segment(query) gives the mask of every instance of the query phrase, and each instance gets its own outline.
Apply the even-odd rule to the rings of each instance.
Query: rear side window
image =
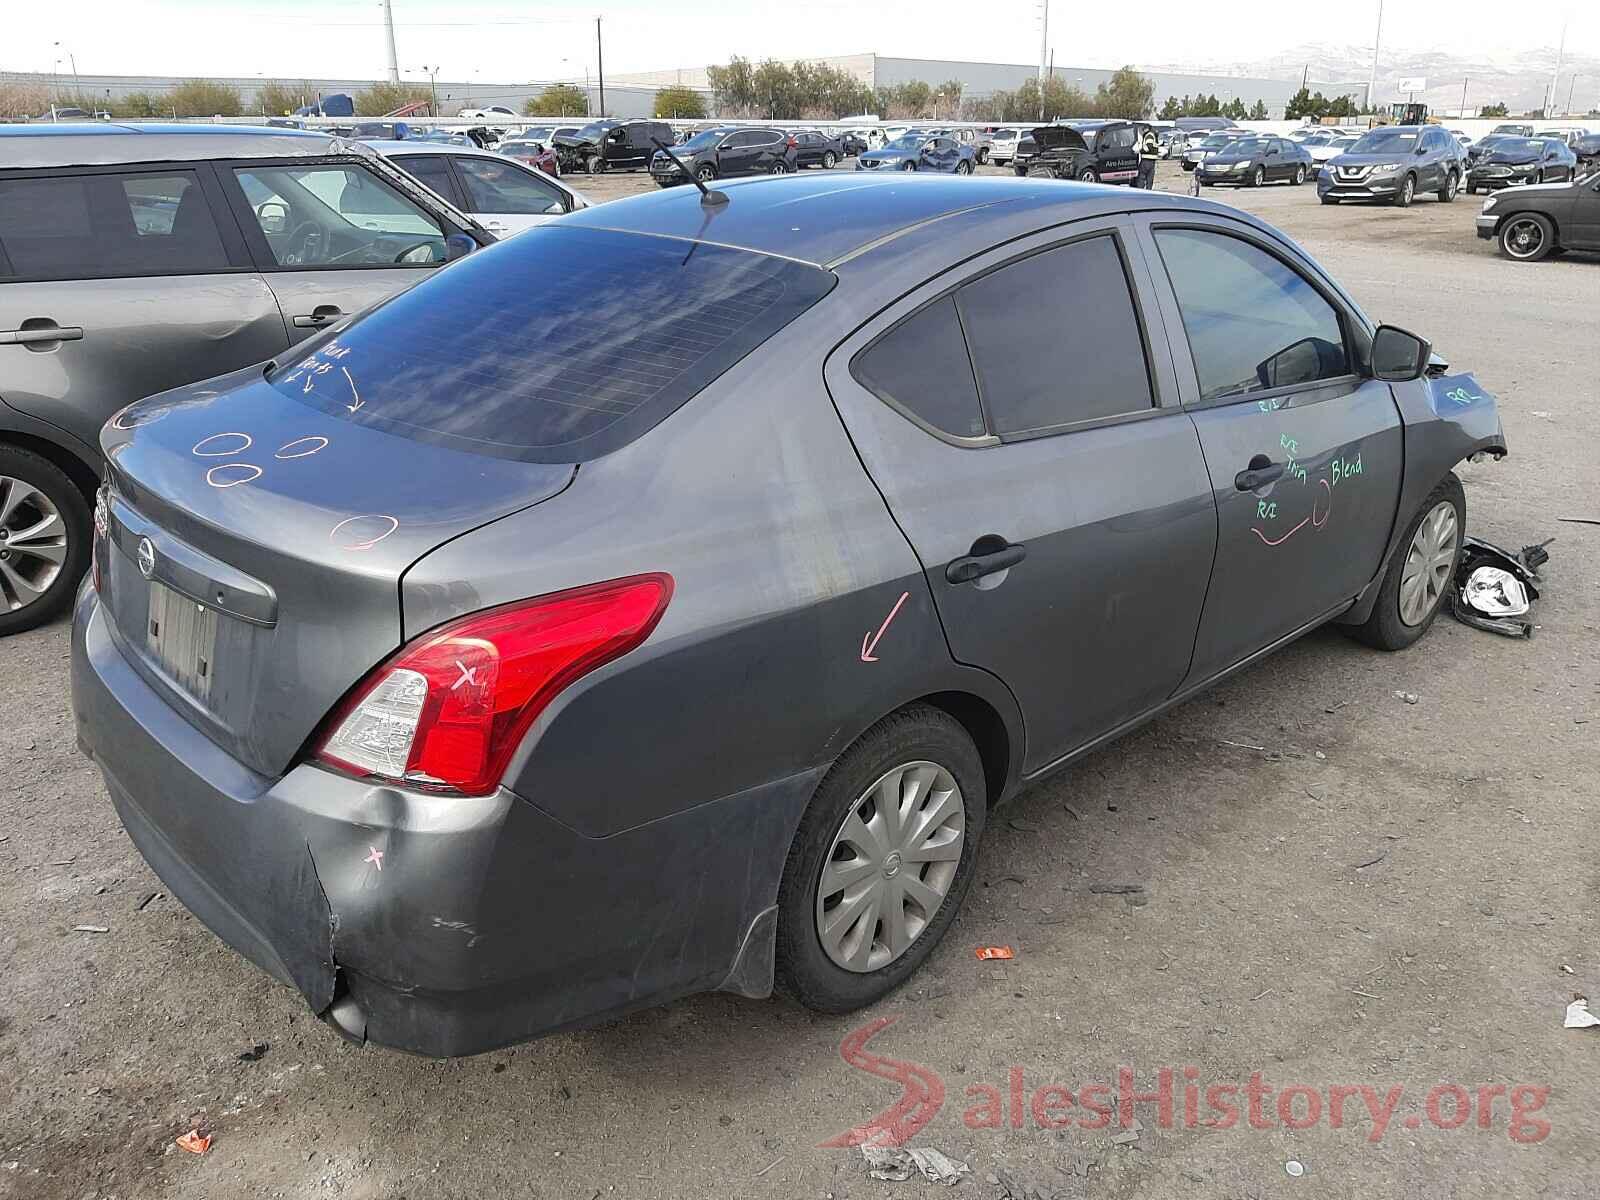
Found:
[[[397,157],[392,161],[439,195],[461,208],[470,211],[470,206],[466,205],[452,177],[446,156],[434,154]]]
[[[1202,400],[1339,378],[1350,372],[1339,316],[1331,304],[1302,276],[1284,262],[1240,238],[1197,230],[1166,229],[1156,231],[1157,243],[1179,305],[1195,368]]]
[[[907,411],[931,427],[957,437],[982,437],[987,433],[971,365],[953,296],[945,296],[892,328],[853,360],[852,368],[855,378],[880,398]]]
[[[981,393],[997,435],[1019,434],[1148,410],[1153,400],[1142,335],[1119,250],[1113,236],[1101,235],[1053,248],[999,268],[963,286],[956,294]]]
[[[0,181],[0,244],[15,279],[64,279],[125,276],[198,274],[229,269],[229,264],[209,205],[193,172],[175,171],[154,173],[94,174]]]
[[[507,459],[547,462],[579,462],[612,452],[653,427],[828,292],[835,277],[817,267],[742,250],[559,224],[542,226],[472,255],[366,314],[340,333],[326,335],[275,366],[267,377],[282,393],[331,415],[421,441]]]

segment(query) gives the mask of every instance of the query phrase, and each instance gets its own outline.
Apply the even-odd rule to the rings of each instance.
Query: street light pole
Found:
[[[1547,118],[1551,117],[1557,100],[1557,82],[1564,54],[1564,46],[1569,17],[1564,17],[1561,36],[1559,41],[1555,67],[1552,77],[1548,97],[1548,102],[1545,107],[1545,114]]]
[[[1379,54],[1380,50],[1383,8],[1383,1],[1379,0],[1378,7],[1372,64],[1368,90],[1366,107],[1369,113],[1375,112],[1374,103],[1374,97]]]
[[[431,66],[424,64],[419,68],[430,77],[431,109],[431,115],[437,118],[440,115],[437,96],[436,79],[437,74],[441,68],[441,64]]]
[[[389,81],[397,84],[400,80],[397,56],[395,34],[391,0],[381,0],[386,37]]]
[[[603,119],[606,112],[604,85],[603,58],[603,46],[601,30],[601,19],[598,15],[595,20],[596,28],[597,54],[597,68],[600,115]]]

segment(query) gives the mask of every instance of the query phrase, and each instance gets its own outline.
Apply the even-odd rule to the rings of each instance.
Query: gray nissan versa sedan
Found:
[[[106,426],[93,572],[75,611],[72,660],[76,726],[135,845],[190,910],[350,1036],[436,1056],[472,1053],[701,990],[787,994],[828,1013],[872,1003],[914,972],[948,928],[968,888],[989,808],[1037,778],[1322,623],[1337,619],[1376,647],[1405,647],[1430,625],[1456,565],[1466,517],[1456,462],[1506,450],[1492,396],[1431,377],[1427,342],[1370,320],[1323,270],[1283,236],[1242,211],[1180,196],[1050,181],[811,175],[622,199],[491,247],[270,363],[131,405]]]

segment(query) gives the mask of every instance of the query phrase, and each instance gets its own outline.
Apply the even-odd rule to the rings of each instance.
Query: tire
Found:
[[[588,155],[584,160],[584,166],[586,173],[592,175],[603,173],[605,166],[604,159],[597,155]]]
[[[695,174],[696,178],[702,182],[709,182],[717,178],[717,172],[714,166],[709,163],[702,163],[696,169]]]
[[[973,169],[970,163],[965,160],[958,160],[955,169],[955,173],[959,175],[970,175]]]
[[[1397,207],[1408,207],[1414,198],[1416,182],[1412,175],[1408,174],[1402,180],[1401,189],[1393,198],[1392,203]]]
[[[1258,165],[1251,173],[1249,180],[1249,186],[1254,187],[1260,187],[1264,185],[1266,176],[1264,168]]]
[[[1536,262],[1546,258],[1555,249],[1556,237],[1555,229],[1551,222],[1541,214],[1524,212],[1502,219],[1497,235],[1497,242],[1502,255],[1515,261]]]
[[[1403,649],[1422,637],[1447,601],[1461,553],[1466,519],[1465,496],[1459,479],[1452,471],[1428,494],[1402,534],[1384,576],[1373,611],[1365,622],[1348,630],[1353,637],[1374,648],[1390,651]],[[1446,564],[1426,555],[1427,537],[1418,531],[1447,505],[1454,511],[1445,523],[1453,522],[1450,531],[1453,541]],[[1401,595],[1403,581],[1420,541],[1424,558],[1415,576],[1420,582],[1408,586],[1407,596],[1418,597],[1424,602],[1420,611],[1406,611],[1406,598]]]
[[[977,750],[964,728],[949,715],[930,706],[914,705],[882,720],[859,738],[832,766],[819,785],[795,833],[779,888],[774,987],[785,996],[815,1011],[837,1014],[852,1011],[881,999],[913,974],[941,939],[958,912],[972,878],[987,807],[985,776]],[[875,851],[868,855],[884,872],[872,871],[862,883],[882,887],[889,878],[910,879],[913,873],[943,897],[931,911],[905,908],[903,891],[889,891],[888,899],[901,899],[901,912],[924,924],[903,928],[911,939],[897,950],[886,942],[891,933],[885,920],[866,930],[864,921],[852,926],[839,950],[865,942],[861,963],[852,968],[840,965],[824,946],[819,927],[824,910],[823,870],[837,850],[855,846],[841,841],[847,817],[864,819],[869,829],[882,830],[882,814],[876,810],[874,791],[898,769],[914,762],[923,773],[929,764],[945,772],[960,794],[961,847],[955,860],[902,862],[897,851],[879,860]],[[887,955],[882,964],[868,970],[870,959]],[[954,810],[937,827],[947,833]]]
[[[1544,183],[1544,172],[1541,170],[1536,173],[1534,180],[1535,185]]]
[[[769,174],[776,176],[789,174],[792,169],[786,161],[782,160],[775,161],[769,170]]]
[[[837,164],[838,158],[831,150],[824,152],[822,160],[822,166],[826,169],[831,170]]]
[[[1476,195],[1478,191],[1477,187],[1469,184],[1465,189],[1467,195]]]
[[[77,485],[55,464],[27,450],[0,445],[0,512],[11,510],[0,524],[0,637],[31,629],[50,621],[67,609],[89,564],[92,540],[92,519],[89,503]]]
[[[1027,177],[1029,173],[1028,169],[1023,164],[1015,164],[1012,169],[1015,175],[1019,177]]]
[[[1439,201],[1445,203],[1453,202],[1456,197],[1459,187],[1459,177],[1455,171],[1449,171],[1446,176],[1445,184],[1437,194]]]
[[[1091,168],[1084,168],[1078,177],[1079,181],[1089,183],[1098,183],[1098,177],[1095,171]]]
[[[1329,195],[1323,195],[1319,198],[1324,205],[1337,205],[1339,202],[1339,198]]]
[[[979,165],[987,165],[990,160],[990,151],[988,147],[980,147],[977,153],[977,161]]]
[[[902,165],[900,169],[904,171],[913,171],[917,170],[916,162],[912,160],[907,160]]]
[[[1297,165],[1295,174],[1292,181],[1294,186],[1300,186],[1304,184],[1307,177],[1307,173],[1304,164]]]

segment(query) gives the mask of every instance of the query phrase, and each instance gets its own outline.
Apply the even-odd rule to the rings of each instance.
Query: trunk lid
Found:
[[[406,569],[426,552],[476,527],[554,496],[571,482],[572,464],[523,462],[481,455],[406,438],[319,411],[267,382],[260,366],[139,402],[114,418],[101,437],[109,468],[100,540],[101,593],[116,639],[129,662],[183,715],[251,769],[275,778],[288,768],[321,720],[352,686],[405,639],[399,582]]]

